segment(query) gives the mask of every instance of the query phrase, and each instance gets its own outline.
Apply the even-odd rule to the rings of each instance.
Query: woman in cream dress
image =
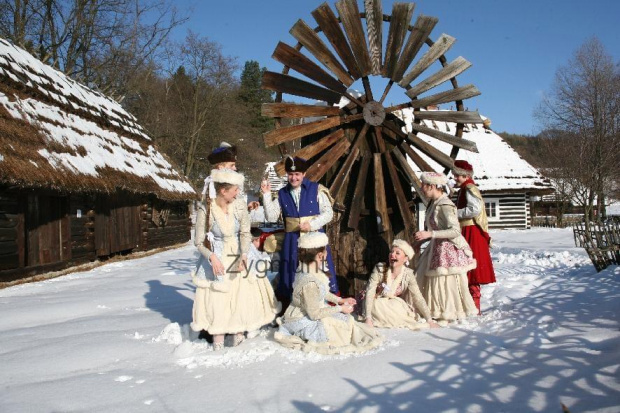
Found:
[[[464,318],[479,314],[468,288],[467,272],[476,267],[476,260],[472,258],[472,251],[461,233],[460,227],[457,216],[456,207],[446,194],[447,189],[447,177],[442,174],[431,172],[424,172],[421,177],[423,193],[429,200],[426,210],[425,231],[419,231],[414,235],[417,242],[431,241],[419,259],[416,274],[424,297],[430,309],[432,318],[446,322]]]
[[[218,350],[224,347],[224,334],[235,334],[234,345],[238,345],[245,337],[244,332],[255,330],[275,319],[277,303],[274,296],[273,290],[266,277],[257,277],[255,273],[247,270],[247,254],[251,240],[249,215],[244,204],[235,201],[243,182],[243,176],[231,170],[223,169],[214,169],[211,174],[216,190],[216,199],[207,199],[207,205],[199,210],[197,215],[195,243],[201,254],[197,267],[192,276],[196,289],[191,327],[195,331],[205,330],[213,335],[214,349]],[[205,243],[205,237],[209,242]]]
[[[431,318],[431,313],[418,287],[414,271],[406,266],[414,255],[414,250],[406,241],[398,239],[393,242],[391,251],[389,255],[389,266],[383,263],[378,263],[371,275],[366,289],[363,309],[364,311],[363,317],[367,325],[376,327],[389,328],[408,328],[414,330],[438,326]]]
[[[313,232],[301,236],[298,241],[299,249],[298,257],[300,265],[293,286],[292,300],[283,317],[283,322],[273,337],[285,347],[307,351],[313,351],[324,354],[335,354],[367,351],[381,344],[382,338],[370,327],[356,321],[350,315],[356,302],[351,298],[342,299],[329,292],[329,276],[321,270],[327,254],[326,249],[328,238],[324,233]],[[330,307],[326,301],[336,305]]]

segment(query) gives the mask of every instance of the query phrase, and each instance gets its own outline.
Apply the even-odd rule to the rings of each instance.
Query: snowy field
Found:
[[[571,229],[535,229],[528,231],[493,232],[495,247],[492,251],[499,282],[483,289],[483,316],[451,327],[421,332],[381,330],[387,339],[382,348],[361,356],[330,356],[308,355],[284,349],[271,340],[271,329],[237,347],[214,353],[209,346],[188,333],[193,293],[188,273],[198,254],[189,246],[144,258],[108,264],[87,272],[77,273],[46,281],[0,290],[0,412],[285,412],[356,411],[483,412],[561,412],[560,402],[574,412],[594,411],[620,412],[620,269],[614,266],[597,275],[583,250],[574,248]]]

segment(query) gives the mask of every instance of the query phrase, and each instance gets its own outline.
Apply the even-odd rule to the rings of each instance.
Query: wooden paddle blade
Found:
[[[382,73],[384,77],[392,78],[400,53],[405,36],[414,11],[415,3],[394,3],[393,5],[387,40],[385,58],[384,64],[382,69]]]
[[[338,61],[318,35],[301,19],[293,26],[289,33],[296,39],[325,66],[347,87],[351,85],[354,81],[343,66]]]
[[[314,99],[325,101],[330,104],[339,103],[341,95],[335,92],[291,76],[275,72],[265,71],[262,78],[262,88],[278,92]]]
[[[419,132],[454,146],[473,152],[478,153],[478,150],[475,142],[461,138],[459,138],[441,131],[418,124],[412,122],[410,125],[413,131]]]
[[[382,153],[376,153],[373,155],[374,165],[374,181],[375,203],[375,210],[377,214],[377,228],[379,233],[390,231],[391,227],[387,207],[387,201],[385,189],[385,182],[382,164]]]
[[[417,19],[402,52],[391,78],[394,82],[399,82],[407,69],[434,28],[438,21],[438,19],[434,17],[420,15]]]
[[[422,185],[420,180],[415,173],[415,172],[411,167],[404,156],[401,152],[398,147],[394,147],[391,152],[393,157],[396,159],[407,179],[418,195],[422,200],[424,204],[428,204],[428,200],[423,193],[421,189]]]
[[[302,105],[304,104],[286,103],[263,103],[261,107],[261,115],[263,116],[275,118],[301,118],[325,116],[338,116],[340,113],[340,109],[336,106]]]
[[[361,76],[368,76],[371,71],[371,64],[363,28],[361,22],[357,0],[340,0],[336,2],[336,7],[349,41],[349,43],[356,59]]]
[[[470,67],[471,67],[471,63],[462,57],[458,57],[452,62],[424,80],[420,82],[407,91],[406,94],[412,99],[421,94],[445,82],[450,79],[455,77]]]
[[[326,87],[340,93],[345,93],[347,88],[341,83],[317,65],[311,60],[296,49],[282,42],[279,42],[272,56],[275,60]]]
[[[420,59],[408,73],[404,75],[399,84],[403,87],[407,88],[414,79],[416,78],[429,67],[453,45],[456,39],[443,33],[438,40],[433,45]]]
[[[317,182],[329,171],[340,157],[343,156],[346,151],[350,146],[350,142],[346,139],[340,139],[336,145],[324,154],[315,162],[312,165],[306,172],[306,176],[309,180]]]
[[[368,171],[371,159],[370,157],[362,157],[359,174],[357,176],[357,181],[351,205],[348,222],[347,224],[349,228],[356,229],[358,228],[359,220],[364,200],[364,195]]]
[[[352,147],[346,160],[345,161],[343,166],[334,179],[330,188],[330,191],[334,199],[338,199],[341,190],[354,162],[357,158],[360,152],[359,148],[364,140],[367,130],[368,132],[369,125],[365,123],[354,139]]]
[[[383,16],[381,0],[364,0],[365,8],[365,12],[369,44],[369,51],[371,63],[371,75],[381,75],[382,51],[382,30]]]
[[[392,183],[394,187],[398,205],[405,228],[406,239],[410,242],[412,242],[413,229],[414,227],[413,217],[410,210],[407,198],[398,176],[392,157],[388,155],[385,159],[391,179]]]
[[[343,129],[337,129],[337,130],[314,143],[304,147],[289,156],[298,157],[308,160],[312,158],[335,143],[339,140],[344,138],[344,133]],[[285,159],[281,159],[274,167],[279,176],[282,176],[285,172],[284,165]]]
[[[408,142],[435,161],[447,169],[452,169],[454,165],[453,159],[449,156],[438,150],[434,147],[413,134],[409,134],[407,138]]]
[[[354,79],[361,78],[361,73],[356,60],[338,21],[337,17],[327,3],[323,3],[316,9],[312,13],[319,26]]]
[[[417,108],[424,108],[428,106],[441,104],[442,103],[460,101],[482,94],[474,85],[470,84],[465,86],[452,89],[419,99],[412,100],[412,107]]]
[[[419,167],[421,171],[426,172],[434,172],[434,169],[418,154],[404,141],[400,146],[407,155],[411,159],[413,163]]]
[[[474,123],[479,124],[484,123],[478,112],[468,111],[414,111],[413,114],[415,118],[422,119],[426,119],[430,120],[450,122],[461,123]]]
[[[317,133],[340,125],[340,117],[328,117],[328,118],[318,121],[300,125],[296,125],[288,127],[284,127],[264,133],[263,136],[266,147],[272,146]]]

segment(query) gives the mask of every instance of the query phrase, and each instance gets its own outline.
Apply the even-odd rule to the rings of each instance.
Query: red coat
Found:
[[[477,267],[468,272],[468,280],[470,285],[475,284],[487,284],[496,282],[495,273],[490,254],[490,237],[486,229],[481,227],[480,222],[486,222],[486,213],[484,207],[484,202],[472,179],[462,184],[458,194],[457,205],[458,210],[467,206],[466,192],[469,190],[470,196],[474,196],[480,200],[482,204],[482,211],[479,216],[471,220],[467,220],[461,221],[461,226],[462,234],[472,249],[473,256],[477,261]]]

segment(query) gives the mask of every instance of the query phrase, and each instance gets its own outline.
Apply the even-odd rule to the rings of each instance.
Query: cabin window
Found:
[[[485,208],[487,216],[489,221],[499,221],[500,219],[499,203],[499,199],[495,198],[487,198],[489,199],[485,199]]]

